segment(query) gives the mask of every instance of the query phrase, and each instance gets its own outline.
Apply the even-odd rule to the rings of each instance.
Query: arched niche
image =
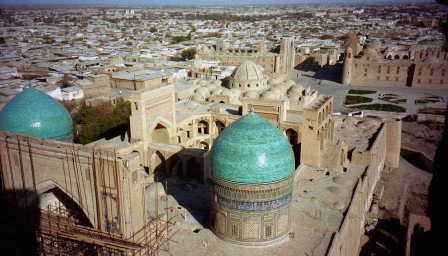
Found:
[[[291,145],[292,149],[294,153],[295,163],[295,167],[297,168],[300,164],[301,145],[301,141],[299,135],[297,131],[291,128],[290,128],[286,130],[285,133]]]
[[[200,135],[209,134],[209,123],[207,121],[203,120],[202,120],[200,121],[199,121],[197,125],[198,133]]]

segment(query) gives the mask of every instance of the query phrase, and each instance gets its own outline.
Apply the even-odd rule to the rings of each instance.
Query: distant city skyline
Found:
[[[42,0],[44,1],[36,0],[0,0],[0,4],[7,5],[36,5],[57,4],[94,5],[121,5],[125,6],[134,5],[155,5],[159,6],[168,5],[182,5],[186,6],[191,5],[206,5],[210,6],[217,5],[242,5],[285,4],[358,4],[360,5],[365,4],[388,3],[396,4],[399,3],[434,3],[437,1],[431,0],[396,0],[392,1],[382,0],[243,0],[245,1],[237,0],[217,0],[213,1],[205,0],[191,0],[187,1],[183,0],[132,0],[125,1],[115,0],[74,0],[70,1],[66,0]]]

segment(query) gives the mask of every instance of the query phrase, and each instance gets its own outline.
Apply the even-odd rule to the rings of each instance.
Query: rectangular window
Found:
[[[397,67],[396,75],[397,74],[401,73],[400,72],[400,67]]]

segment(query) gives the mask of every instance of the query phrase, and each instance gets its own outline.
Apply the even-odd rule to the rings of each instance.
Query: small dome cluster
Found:
[[[245,61],[235,70],[231,77],[230,82],[230,88],[240,88],[243,92],[248,91],[258,91],[267,89],[267,78],[264,76],[262,68],[253,62],[249,61]]]

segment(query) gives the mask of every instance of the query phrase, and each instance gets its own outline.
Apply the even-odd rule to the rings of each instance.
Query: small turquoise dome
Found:
[[[70,115],[63,105],[58,102],[43,92],[32,88],[25,88],[22,92],[13,98],[0,112],[0,130],[21,134],[44,139],[65,140],[63,141],[71,140],[73,133],[73,122]]]
[[[230,182],[245,184],[261,184],[270,183],[282,180],[288,177],[294,172],[295,166],[295,162],[292,149],[286,138],[279,129],[274,126],[268,121],[254,113],[251,113],[241,118],[225,129],[216,140],[212,149],[211,158],[211,164],[214,177],[220,179]]]

